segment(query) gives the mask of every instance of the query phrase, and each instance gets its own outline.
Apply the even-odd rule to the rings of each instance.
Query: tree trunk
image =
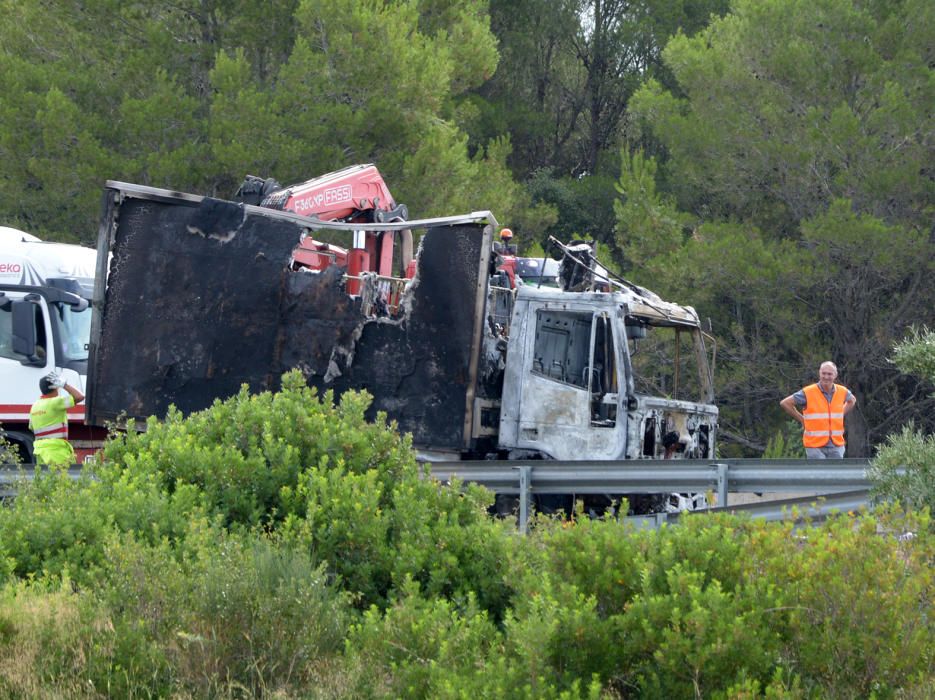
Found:
[[[845,457],[868,457],[872,456],[867,422],[863,411],[858,402],[858,406],[846,417],[846,436],[847,440],[846,453]]]

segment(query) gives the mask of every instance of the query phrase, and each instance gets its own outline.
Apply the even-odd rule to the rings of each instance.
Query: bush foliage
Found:
[[[928,508],[930,512],[935,512],[935,435],[917,430],[911,422],[899,432],[888,436],[884,444],[879,447],[869,475],[874,485],[875,495],[880,498],[898,501],[907,507],[915,509]],[[913,375],[929,386],[935,385],[935,332],[923,327],[910,329],[905,338],[894,346],[892,361],[905,373]]]
[[[491,496],[480,488],[442,485],[423,477],[408,443],[382,416],[368,423],[366,394],[345,394],[336,407],[291,373],[278,394],[239,394],[187,419],[176,413],[111,440],[94,477],[74,482],[63,473],[39,474],[0,515],[0,696],[4,697],[595,698],[624,697],[925,697],[935,689],[934,539],[926,511],[843,514],[826,523],[797,527],[728,517],[696,516],[658,531],[640,531],[618,520],[538,520],[527,537],[518,537],[513,523],[488,517]]]

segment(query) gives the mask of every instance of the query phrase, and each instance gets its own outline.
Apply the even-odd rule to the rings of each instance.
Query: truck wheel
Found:
[[[538,512],[548,515],[561,515],[565,517],[570,517],[574,511],[574,499],[572,495],[558,494],[544,494],[535,496],[536,508]]]
[[[626,515],[645,515],[662,512],[666,512],[666,508],[668,500],[668,494],[631,494],[627,497],[629,505],[629,511]]]
[[[34,463],[33,454],[33,437],[26,433],[15,431],[8,432],[0,431],[0,438],[4,438],[8,446],[0,444],[0,464],[10,464],[17,462],[20,464],[30,464]]]
[[[496,494],[493,510],[497,517],[504,518],[517,516],[519,512],[519,508],[520,504],[517,496],[505,494]]]

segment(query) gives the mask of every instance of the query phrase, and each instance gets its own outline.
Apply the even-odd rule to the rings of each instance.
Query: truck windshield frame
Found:
[[[588,389],[591,399],[591,427],[611,428],[616,425],[616,409],[619,397],[617,342],[611,317],[606,311],[598,311],[593,314],[591,345],[588,368]]]
[[[645,330],[645,336],[628,338],[628,347],[636,394],[706,404],[713,402],[713,389],[709,365],[700,328],[676,324],[660,324],[641,317],[640,324]]]
[[[78,312],[69,304],[58,302],[53,304],[57,317],[61,355],[63,363],[78,362],[84,362],[88,361],[92,314],[90,306]]]

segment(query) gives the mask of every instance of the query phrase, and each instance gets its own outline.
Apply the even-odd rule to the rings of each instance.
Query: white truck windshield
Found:
[[[91,319],[92,314],[90,308],[80,311],[74,311],[71,306],[64,304],[56,304],[60,320],[61,342],[64,361],[87,360],[90,335]]]

